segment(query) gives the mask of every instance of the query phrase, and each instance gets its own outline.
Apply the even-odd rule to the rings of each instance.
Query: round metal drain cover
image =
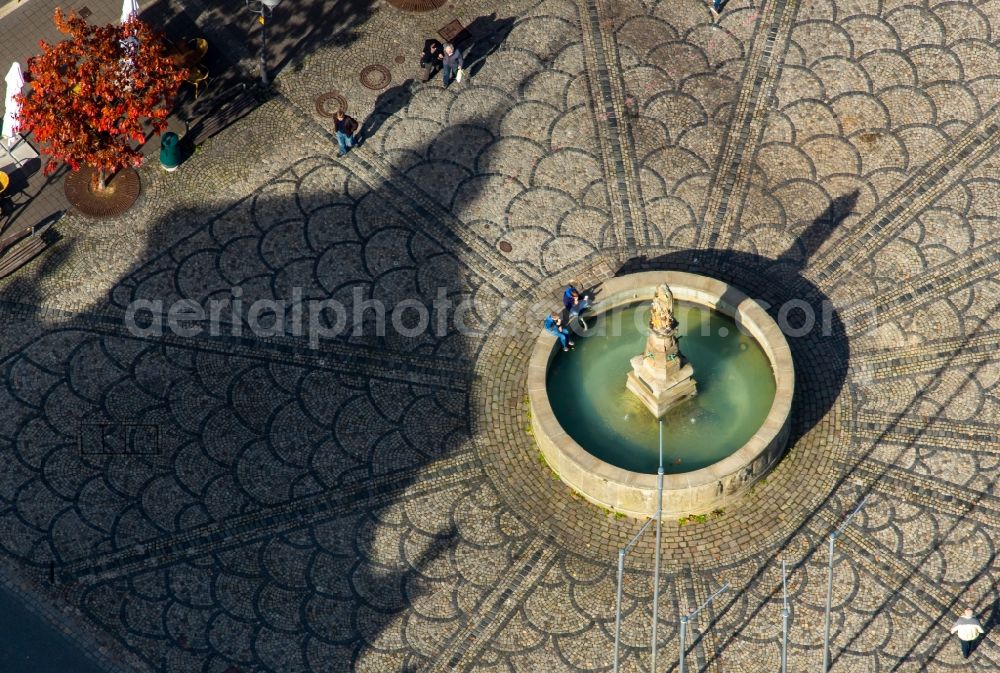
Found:
[[[338,110],[342,110],[346,113],[348,109],[348,104],[346,98],[336,90],[319,95],[315,100],[315,106],[318,114],[325,117],[334,118]]]
[[[444,5],[448,0],[388,0],[389,4],[394,7],[401,10],[406,11],[418,12],[434,10]]]
[[[377,64],[367,66],[361,70],[359,78],[364,87],[374,90],[379,90],[384,88],[391,82],[391,74],[387,67]]]

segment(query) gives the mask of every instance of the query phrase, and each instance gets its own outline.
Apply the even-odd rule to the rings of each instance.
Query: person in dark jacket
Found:
[[[423,72],[422,79],[425,83],[430,80],[441,66],[444,56],[441,43],[432,38],[425,41],[423,53],[420,62],[420,66]]]
[[[578,319],[584,330],[589,329],[581,315],[584,311],[590,307],[590,299],[589,295],[583,295],[572,285],[568,285],[563,296],[563,303],[568,312],[568,321],[571,322],[574,318]]]
[[[458,70],[464,66],[464,63],[461,51],[457,50],[452,44],[449,43],[444,45],[444,56],[442,60],[443,82],[447,88],[456,77]]]
[[[355,142],[354,135],[358,129],[358,122],[353,118],[345,114],[343,110],[338,110],[335,120],[335,124],[336,136],[339,147],[339,156],[344,156],[350,148],[354,146]]]

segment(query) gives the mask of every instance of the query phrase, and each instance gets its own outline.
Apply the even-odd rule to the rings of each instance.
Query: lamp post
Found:
[[[843,533],[846,528],[867,502],[869,496],[867,494],[851,515],[846,518],[839,528],[832,532],[829,537],[829,547],[828,578],[824,626],[824,640],[822,673],[828,673],[830,664],[830,630],[833,584],[833,578],[835,547],[836,538]]]
[[[261,26],[261,46],[259,58],[261,82],[262,86],[266,89],[270,84],[267,69],[267,58],[266,54],[267,42],[266,28],[267,20],[271,15],[276,7],[280,4],[281,0],[256,0],[252,3],[251,0],[245,0],[247,8],[253,13],[258,15],[257,21]]]
[[[717,596],[729,589],[730,585],[727,581],[722,587],[715,592],[701,605],[696,608],[689,611],[689,613],[680,617],[679,636],[679,660],[678,669],[679,673],[685,673],[686,655],[685,657],[687,627],[691,618],[697,615],[700,611],[713,602]]]
[[[656,547],[655,551],[652,624],[651,661],[651,671],[655,673],[657,669],[657,659],[658,643],[657,638],[658,608],[660,581],[659,575],[660,569],[663,500],[664,469],[663,464],[663,423],[661,418],[659,422],[659,464],[657,476],[657,496],[658,500],[656,518]]]
[[[633,549],[654,520],[657,522],[655,563],[654,570],[654,585],[652,639],[652,670],[656,671],[657,643],[657,630],[659,587],[660,555],[662,509],[663,494],[663,427],[662,419],[659,423],[659,462],[660,466],[658,472],[658,505],[656,517],[648,519],[638,532],[625,547],[619,550],[618,563],[616,602],[615,612],[616,616],[613,661],[613,673],[619,673],[619,663],[624,570],[624,563],[626,555]]]

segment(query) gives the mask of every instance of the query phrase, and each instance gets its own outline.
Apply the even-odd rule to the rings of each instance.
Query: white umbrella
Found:
[[[124,0],[120,23],[124,23],[134,16],[138,16],[139,12],[139,8],[137,0]]]
[[[20,108],[19,103],[15,100],[15,95],[19,94],[24,85],[24,80],[21,68],[18,62],[14,62],[5,77],[6,86],[5,107],[2,125],[2,137],[7,138],[9,147],[18,135],[19,124],[16,118]]]

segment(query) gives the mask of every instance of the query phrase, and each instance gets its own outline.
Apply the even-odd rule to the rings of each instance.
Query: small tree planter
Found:
[[[102,190],[98,189],[98,174],[92,167],[85,166],[76,171],[69,173],[64,182],[64,192],[70,204],[87,216],[98,218],[109,218],[119,216],[131,208],[137,200],[141,190],[139,174],[133,168],[127,168],[119,171],[106,180],[106,187]]]

